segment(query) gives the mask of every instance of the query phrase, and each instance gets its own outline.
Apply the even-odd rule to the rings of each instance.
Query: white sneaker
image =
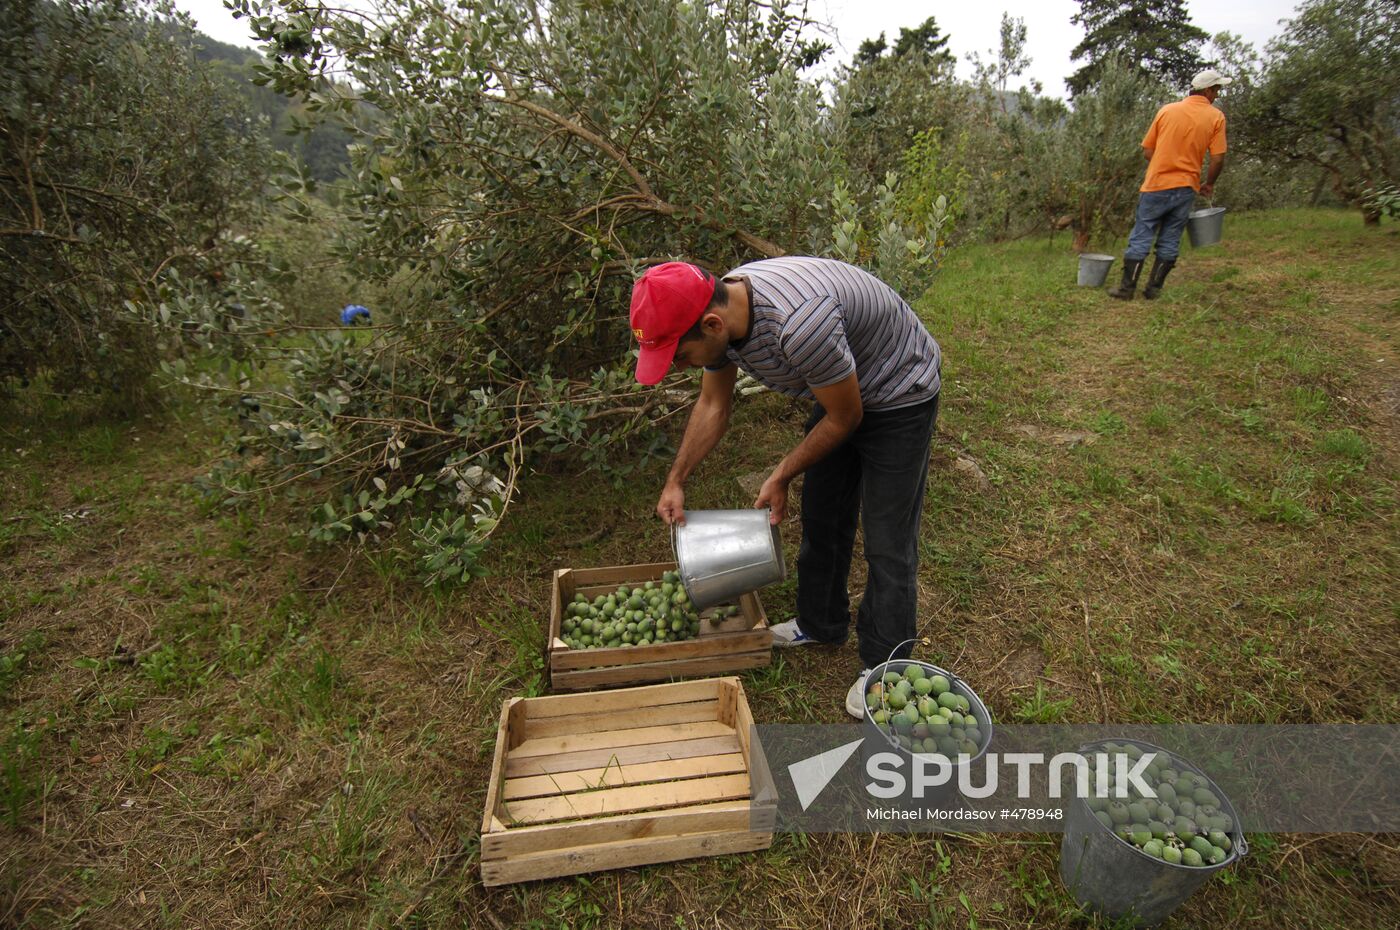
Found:
[[[866,683],[871,671],[870,669],[865,669],[849,690],[846,699],[846,710],[852,716],[858,719],[864,719],[866,708]]]
[[[787,647],[813,644],[817,641],[803,633],[799,626],[798,620],[794,619],[770,626],[770,631],[773,637],[773,645],[777,647]]]

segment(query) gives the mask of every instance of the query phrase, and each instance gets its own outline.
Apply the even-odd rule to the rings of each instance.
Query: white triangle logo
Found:
[[[803,811],[815,800],[835,776],[846,762],[862,744],[864,740],[857,740],[789,765],[788,771],[795,788]]]

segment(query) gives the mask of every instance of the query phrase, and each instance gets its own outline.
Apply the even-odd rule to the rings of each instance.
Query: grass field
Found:
[[[191,485],[215,456],[217,436],[182,402],[168,416],[98,423],[53,406],[0,415],[0,927],[921,927],[1093,927],[1059,886],[1057,836],[780,836],[769,852],[484,890],[476,868],[476,840],[497,716],[506,696],[539,693],[548,577],[553,568],[666,559],[669,539],[651,513],[664,467],[621,491],[571,474],[533,474],[489,551],[490,578],[447,598],[429,595],[379,552],[307,547],[296,510],[272,501],[231,513],[205,507]],[[1230,218],[1224,246],[1184,254],[1160,301],[1120,303],[1076,286],[1066,238],[960,249],[918,308],[945,349],[945,386],[922,538],[921,626],[934,645],[920,653],[973,681],[998,720],[1037,722],[1400,722],[1400,589],[1396,497],[1400,466],[1400,236],[1395,225],[1364,230],[1355,214],[1300,210]],[[1377,928],[1400,925],[1400,847],[1395,836],[1256,836],[1245,862],[1207,884],[1168,927]],[[767,469],[799,434],[804,411],[768,394],[741,403],[733,430],[688,491],[691,507],[747,506],[743,479]],[[759,722],[843,721],[842,696],[859,667],[853,640],[839,650],[805,649],[743,679]],[[790,615],[792,583],[764,592],[770,616]],[[783,528],[791,559],[800,531],[792,521]]]

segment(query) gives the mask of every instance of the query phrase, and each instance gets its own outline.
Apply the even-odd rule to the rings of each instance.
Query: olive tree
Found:
[[[158,289],[174,272],[198,273],[222,234],[242,215],[261,184],[265,154],[247,111],[226,83],[213,78],[193,59],[190,28],[164,4],[110,0],[6,0],[0,12],[0,220],[0,387],[43,376],[55,391],[98,390],[121,404],[149,401],[148,379],[159,354]]]
[[[1380,215],[1369,192],[1400,180],[1400,7],[1390,0],[1308,0],[1278,38],[1269,45],[1262,70],[1241,108],[1242,128],[1254,144],[1297,166],[1311,166],[1324,171],[1339,198],[1360,210],[1367,224],[1379,223]]]
[[[214,483],[234,498],[271,486],[315,489],[314,534],[321,540],[385,532],[405,522],[432,579],[451,581],[475,571],[476,553],[515,493],[515,477],[528,458],[566,454],[616,479],[665,447],[657,425],[689,403],[689,391],[638,389],[631,376],[626,308],[632,280],[650,263],[682,256],[719,273],[748,259],[792,253],[832,253],[837,158],[820,88],[800,73],[821,51],[805,37],[806,18],[786,3],[618,0],[482,1],[468,7],[451,0],[391,0],[366,13],[292,0],[229,0],[268,44],[262,79],[353,130],[352,167],[339,199],[349,225],[339,252],[366,282],[392,295],[392,303],[373,309],[376,328],[356,335],[322,334],[292,349],[282,366],[289,380],[275,390],[240,384],[241,459],[231,460]],[[928,272],[922,232],[893,216],[866,215],[872,241],[854,253],[888,276],[910,265]]]

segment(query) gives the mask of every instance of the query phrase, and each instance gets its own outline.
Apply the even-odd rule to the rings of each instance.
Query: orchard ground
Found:
[[[1058,836],[779,836],[770,851],[484,890],[476,867],[478,830],[499,706],[507,696],[539,693],[549,573],[556,568],[668,559],[668,537],[651,513],[664,465],[620,490],[572,473],[534,473],[488,552],[489,578],[443,598],[423,591],[383,552],[306,546],[294,507],[260,502],[234,513],[204,506],[190,484],[218,454],[216,433],[182,400],[166,416],[97,422],[50,404],[4,413],[0,441],[0,926],[35,927],[1075,927],[1090,926],[1058,883]],[[1364,228],[1353,212],[1292,211],[1229,217],[1223,246],[1185,253],[1159,301],[1122,303],[1078,287],[1066,237],[957,249],[918,308],[945,349],[944,394],[922,532],[921,630],[934,644],[918,653],[967,677],[1003,722],[1400,722],[1396,492],[1400,468],[1400,230]],[[1400,921],[1400,850],[1396,836],[1252,836],[1250,857],[1207,884],[1167,926],[1371,927]],[[742,400],[731,432],[688,489],[691,507],[747,507],[753,485],[799,435],[805,411],[771,394]],[[782,651],[771,668],[742,675],[757,720],[841,722],[843,694],[859,668],[853,640],[843,647]],[[791,615],[792,583],[763,592],[771,617]],[[783,532],[792,559],[800,528],[790,520]]]

